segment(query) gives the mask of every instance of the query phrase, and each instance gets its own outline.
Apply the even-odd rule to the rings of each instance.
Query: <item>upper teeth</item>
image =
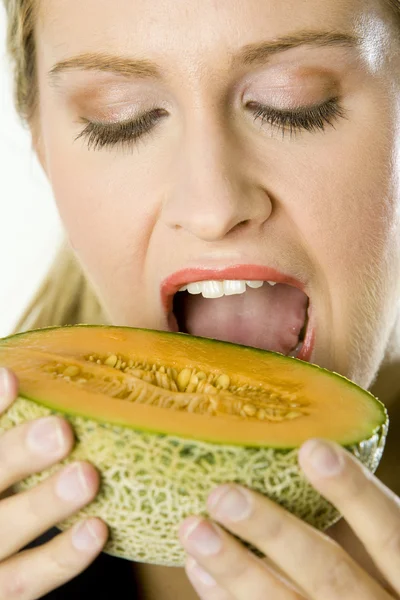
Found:
[[[221,281],[209,280],[211,281],[206,281],[194,282],[180,288],[179,292],[187,291],[191,294],[201,294],[206,298],[217,298],[226,295],[243,294],[246,290],[246,284],[252,288],[259,288],[263,286],[264,281],[227,280]],[[268,281],[267,283],[272,286],[276,285],[276,282]]]

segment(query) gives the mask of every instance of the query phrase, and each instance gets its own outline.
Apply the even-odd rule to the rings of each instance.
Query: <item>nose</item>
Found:
[[[178,230],[184,230],[200,240],[211,242],[221,240],[234,230],[245,225],[249,230],[262,225],[270,217],[272,210],[271,201],[264,187],[255,179],[254,172],[249,165],[249,158],[233,135],[221,124],[207,125],[202,121],[185,132],[172,169],[170,192],[164,202],[161,213],[161,218],[168,227]]]

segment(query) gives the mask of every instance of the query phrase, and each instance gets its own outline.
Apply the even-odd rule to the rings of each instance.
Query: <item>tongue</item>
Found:
[[[196,336],[207,337],[287,354],[297,346],[300,333],[305,321],[308,301],[307,296],[297,288],[284,284],[278,284],[274,286],[264,283],[263,287],[258,289],[247,288],[246,293],[213,299],[207,299],[200,295],[191,295],[187,293],[180,293],[176,298],[176,313],[178,317],[179,330]]]

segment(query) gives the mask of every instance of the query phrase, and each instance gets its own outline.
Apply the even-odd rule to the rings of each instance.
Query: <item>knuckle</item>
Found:
[[[241,558],[240,562],[231,558],[227,560],[222,560],[220,566],[216,568],[214,567],[216,574],[224,581],[229,580],[231,586],[236,590],[241,589],[248,583],[250,572],[248,561]],[[234,564],[234,569],[231,568]]]
[[[285,527],[286,524],[283,519],[278,517],[273,519],[272,517],[269,519],[262,519],[262,525],[255,523],[253,528],[254,532],[254,541],[263,549],[261,546],[267,542],[269,546],[269,544],[278,540],[284,535],[286,530]]]
[[[371,474],[367,471],[351,468],[353,469],[347,469],[343,481],[344,484],[337,493],[341,496],[341,500],[354,505],[365,497],[371,484]]]
[[[344,553],[339,551],[334,558],[330,560],[324,569],[317,570],[318,575],[315,580],[312,586],[313,595],[326,599],[335,599],[339,597],[363,597],[358,595],[359,587],[351,563]]]
[[[46,498],[46,483],[43,484],[23,492],[20,495],[24,496],[23,500],[24,508],[23,507],[24,518],[27,522],[36,523],[41,520],[43,520],[44,515],[48,516],[49,510],[49,506],[52,506],[52,513],[54,510],[54,504],[55,500],[53,495],[48,501]]]

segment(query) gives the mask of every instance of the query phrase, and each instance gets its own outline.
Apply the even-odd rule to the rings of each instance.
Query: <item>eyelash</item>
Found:
[[[310,132],[324,131],[327,124],[334,127],[334,122],[340,118],[346,118],[346,112],[340,104],[338,98],[332,98],[322,105],[290,111],[279,111],[270,107],[262,105],[254,101],[247,103],[246,107],[250,109],[254,116],[254,121],[260,120],[262,124],[267,123],[281,130],[283,139],[288,127],[291,136],[302,130]],[[124,145],[133,145],[145,136],[149,134],[162,118],[169,114],[163,109],[153,109],[134,120],[121,123],[107,124],[92,122],[86,119],[81,119],[81,122],[86,123],[86,127],[74,140],[85,139],[88,149],[99,150],[119,144]]]
[[[89,150],[93,148],[95,150],[113,146],[118,144],[127,145],[132,145],[149,133],[160,120],[160,119],[168,114],[164,109],[154,109],[142,115],[133,121],[128,121],[121,123],[105,124],[93,122],[86,119],[80,121],[88,124],[85,128],[75,139],[75,141],[81,138],[85,139]]]
[[[284,139],[285,131],[289,128],[290,136],[302,130],[312,132],[325,131],[326,125],[330,125],[334,128],[334,122],[340,118],[347,118],[345,109],[340,105],[338,96],[320,105],[299,109],[295,111],[278,111],[267,106],[262,105],[256,102],[248,102],[247,107],[251,109],[254,114],[254,121],[261,120],[262,124],[267,123],[282,130],[282,136]]]

